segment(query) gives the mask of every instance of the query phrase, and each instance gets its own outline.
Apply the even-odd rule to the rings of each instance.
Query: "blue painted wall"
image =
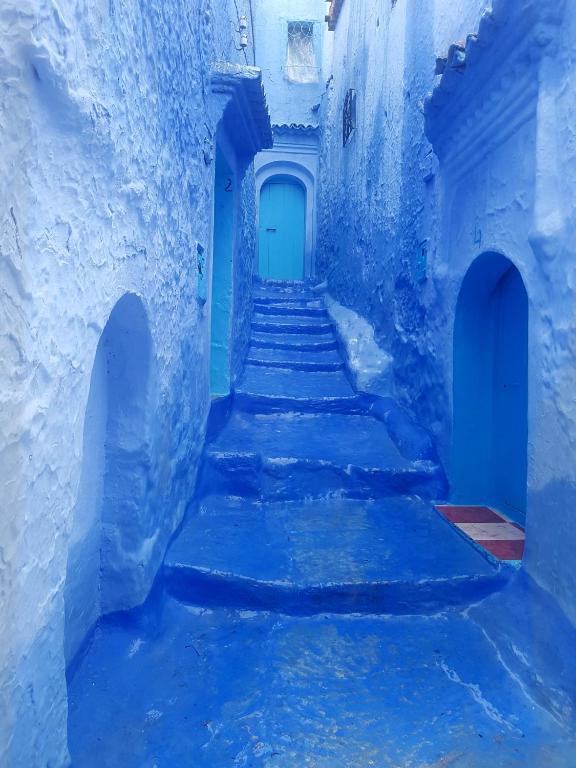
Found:
[[[460,291],[471,264],[486,251],[505,254],[519,271],[530,299],[528,322],[528,396],[525,570],[557,599],[563,611],[576,623],[576,574],[569,564],[576,541],[576,518],[568,512],[576,502],[576,409],[573,396],[576,359],[574,228],[576,199],[576,154],[572,134],[575,115],[574,64],[569,52],[576,36],[576,10],[570,3],[521,0],[517,3],[429,0],[391,3],[374,0],[345,0],[333,41],[332,75],[323,99],[317,266],[334,297],[370,321],[379,344],[393,358],[391,391],[433,434],[457,495],[463,490],[462,475],[471,482],[471,463],[487,437],[486,430],[468,457],[455,459],[455,445],[461,445],[455,363],[460,357],[459,325],[455,322]],[[523,454],[512,449],[505,436],[492,448],[491,497],[520,517]],[[451,43],[468,40],[464,65],[450,69],[432,112],[426,105],[427,96],[442,80],[435,72],[437,57],[446,57]],[[341,132],[344,97],[348,88],[357,90],[358,124],[347,147],[342,146]],[[516,336],[525,330],[513,326],[525,313],[520,291],[510,290],[509,300],[502,305],[501,322]],[[499,369],[508,379],[507,363],[525,367],[521,353],[502,360]],[[514,443],[526,427],[518,414],[508,434]],[[492,421],[512,418],[503,399],[495,408]],[[503,335],[493,348],[494,358],[511,342]],[[509,476],[517,479],[514,493],[505,488]],[[475,419],[473,404],[468,403],[470,421]],[[487,6],[495,15],[482,19]],[[466,470],[457,462],[469,460]]]
[[[211,252],[214,176],[213,157],[218,126],[210,88],[210,73],[215,60],[247,61],[238,47],[236,6],[249,15],[249,3],[170,0],[158,5],[122,0],[87,5],[79,16],[71,5],[51,1],[31,5],[11,0],[3,2],[0,76],[15,85],[0,92],[0,120],[3,150],[0,160],[0,279],[5,300],[0,303],[0,469],[2,505],[0,528],[2,616],[0,638],[0,764],[31,767],[67,765],[65,666],[100,611],[136,605],[146,598],[169,541],[192,497],[209,405],[209,313],[196,294],[198,245]],[[117,504],[108,507],[107,568],[119,581],[98,581],[104,463],[102,436],[109,421],[110,384],[102,351],[115,306],[128,294],[139,296],[146,313],[150,338],[149,401],[144,413],[127,397],[115,416],[118,456],[129,463]],[[236,240],[231,372],[236,377],[249,340],[250,294],[255,247],[254,177],[250,166],[237,192],[242,205]],[[136,344],[124,349],[118,359],[135,361]]]
[[[324,88],[324,19],[327,6],[325,0],[294,0],[287,4],[285,0],[253,0],[255,29],[254,34],[257,65],[263,69],[264,83],[273,124],[318,124],[318,114],[317,110]],[[293,21],[312,21],[314,26],[314,42],[317,71],[317,82],[309,84],[292,83],[287,77],[285,69],[288,40],[288,24]]]
[[[214,204],[214,215],[211,293],[211,340],[210,387],[212,395],[225,395],[229,393],[231,376],[230,361],[232,341],[231,336],[232,326],[231,322],[235,224],[236,179],[221,149],[218,148],[216,158]]]

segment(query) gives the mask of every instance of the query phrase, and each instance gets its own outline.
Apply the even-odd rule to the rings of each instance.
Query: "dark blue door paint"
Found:
[[[454,429],[452,471],[452,498],[460,503],[481,503],[496,507],[518,522],[525,519],[527,472],[528,351],[528,299],[520,273],[510,261],[500,254],[488,253],[478,258],[470,268],[463,282],[457,306],[454,340]]]
[[[306,212],[306,192],[300,183],[287,177],[275,177],[262,186],[260,203],[259,250],[259,273],[262,278],[275,280],[302,280],[304,276],[304,268]]]
[[[230,390],[230,326],[232,306],[232,278],[234,243],[234,201],[235,195],[233,174],[222,152],[218,149],[216,162],[212,278],[211,329],[211,366],[210,373],[212,395],[227,395]]]

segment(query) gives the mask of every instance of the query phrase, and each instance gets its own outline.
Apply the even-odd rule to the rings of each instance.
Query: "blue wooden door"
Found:
[[[304,274],[305,237],[306,217],[306,194],[304,188],[297,182],[284,177],[270,180],[262,187],[260,203],[259,250],[259,273],[262,278],[277,280],[303,280]]]

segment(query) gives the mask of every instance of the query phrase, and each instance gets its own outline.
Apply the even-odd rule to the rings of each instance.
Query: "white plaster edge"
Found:
[[[358,391],[381,396],[389,396],[392,389],[392,356],[378,345],[375,339],[373,326],[364,318],[355,312],[336,301],[326,290],[326,283],[316,286],[314,290],[324,294],[323,299],[330,318],[335,327],[337,337],[346,355],[346,363]]]

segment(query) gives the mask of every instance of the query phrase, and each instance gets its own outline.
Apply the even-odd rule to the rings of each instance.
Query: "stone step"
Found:
[[[252,397],[261,400],[270,399],[278,403],[282,400],[290,401],[287,405],[307,402],[320,410],[328,406],[331,400],[343,398],[351,404],[356,404],[358,397],[352,388],[343,370],[331,371],[317,371],[295,370],[247,364],[241,380],[236,388],[236,394]]]
[[[319,301],[319,296],[311,290],[308,284],[300,283],[282,283],[274,284],[273,283],[256,285],[253,289],[253,298],[258,300],[263,299],[270,299],[279,301],[288,300],[313,301]]]
[[[212,496],[204,499],[172,544],[164,562],[164,578],[172,595],[190,604],[277,611],[293,615],[310,615],[323,612],[344,613],[430,613],[481,599],[503,585],[511,570],[494,566],[454,530],[432,506],[414,498],[392,498],[368,501],[329,498],[315,501],[259,503],[239,498]]]
[[[320,317],[295,317],[280,315],[262,315],[254,314],[252,321],[252,331],[263,333],[288,333],[309,335],[312,334],[325,334],[332,333],[332,325],[326,318]]]
[[[383,423],[358,412],[298,412],[287,410],[277,413],[250,411],[249,403],[244,411],[236,410],[215,440],[206,447],[200,479],[200,493],[216,492],[226,495],[242,495],[254,499],[288,499],[317,498],[337,491],[342,497],[367,498],[397,494],[416,494],[428,498],[443,498],[446,492],[444,475],[438,466],[430,460],[411,461],[403,457],[393,443]],[[241,398],[237,404],[241,409],[244,404]]]
[[[337,342],[331,331],[329,333],[321,334],[306,334],[259,332],[252,332],[251,343],[252,347],[263,349],[281,349],[299,351],[310,351],[319,352],[337,349]]]
[[[272,304],[260,303],[255,301],[254,306],[255,316],[258,317],[264,315],[296,317],[316,317],[327,318],[327,311],[322,305],[312,306],[309,304],[303,306],[299,306],[291,304]]]
[[[238,609],[209,609],[181,603],[167,596],[163,603],[161,632],[153,619],[129,622],[122,617],[102,622],[84,664],[69,685],[69,742],[73,765],[84,768],[160,766],[206,768],[233,766],[344,768],[394,767],[495,768],[569,768],[574,765],[575,731],[566,731],[530,699],[502,664],[498,652],[479,627],[460,611],[450,610],[433,615],[320,615],[306,618]]]
[[[304,351],[297,349],[261,349],[251,346],[246,363],[252,365],[266,367],[275,367],[295,370],[310,371],[321,371],[325,372],[343,370],[345,365],[336,350]]]
[[[260,293],[254,292],[252,295],[254,303],[261,305],[271,305],[303,307],[311,306],[313,307],[324,306],[322,299],[315,295],[310,293]]]

